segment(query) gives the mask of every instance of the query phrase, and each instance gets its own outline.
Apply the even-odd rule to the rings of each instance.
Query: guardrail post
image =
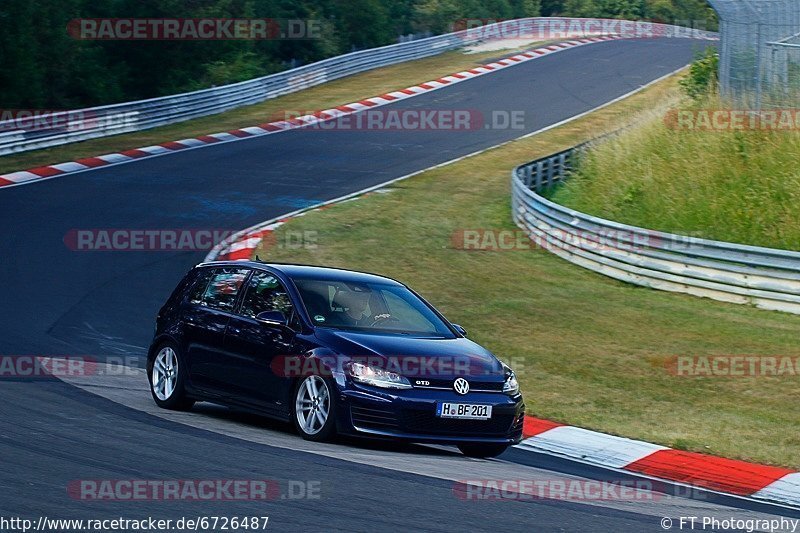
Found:
[[[536,162],[535,186],[533,190],[538,191],[542,188],[542,181],[544,168],[544,164],[542,160]]]
[[[523,177],[525,186],[529,189],[531,188],[532,180],[532,170],[533,170],[531,166],[527,166],[523,168]]]
[[[566,164],[567,153],[562,153],[559,157],[559,181],[561,181],[565,176],[567,171]]]
[[[551,187],[553,185],[554,171],[555,158],[550,157],[547,161],[548,162],[547,183],[547,187]]]

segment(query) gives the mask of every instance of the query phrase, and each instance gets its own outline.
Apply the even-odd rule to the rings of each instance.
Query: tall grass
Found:
[[[800,250],[800,132],[793,131],[694,131],[669,127],[662,112],[648,112],[638,125],[598,146],[585,156],[574,176],[550,195],[554,201],[587,213],[638,226],[726,241],[795,250]],[[718,100],[701,104],[681,104],[682,108],[719,109],[722,105]]]

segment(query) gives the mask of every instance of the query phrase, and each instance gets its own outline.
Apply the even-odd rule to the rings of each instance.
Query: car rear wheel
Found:
[[[188,410],[195,402],[187,397],[184,388],[186,370],[176,347],[169,344],[161,346],[155,356],[150,362],[148,372],[151,393],[155,402],[159,407],[172,410]]]
[[[505,444],[460,444],[458,447],[463,454],[469,457],[480,458],[489,458],[498,456],[504,452],[509,446]]]
[[[306,440],[319,441],[330,440],[335,433],[335,420],[334,413],[335,403],[332,386],[320,376],[312,375],[298,382],[294,396],[294,415],[293,419],[296,427],[301,436]]]

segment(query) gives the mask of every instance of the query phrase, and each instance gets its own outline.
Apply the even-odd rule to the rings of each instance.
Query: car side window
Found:
[[[284,286],[273,274],[263,271],[255,271],[247,284],[247,288],[241,308],[241,314],[248,317],[254,318],[259,314],[266,311],[281,311],[288,319],[292,319],[293,306],[290,298]]]
[[[220,268],[215,270],[210,274],[210,278],[199,299],[196,290],[190,299],[190,303],[194,303],[214,309],[224,311],[231,311],[234,309],[239,292],[246,278],[249,270],[240,268]],[[202,285],[202,279],[197,281],[199,281],[198,285]],[[197,285],[194,289],[198,289]]]
[[[216,270],[207,267],[198,274],[190,292],[188,300],[190,304],[202,304],[202,299],[207,287]]]

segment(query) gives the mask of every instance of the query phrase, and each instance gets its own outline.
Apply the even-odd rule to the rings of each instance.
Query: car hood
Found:
[[[452,379],[459,376],[491,381],[504,379],[504,367],[493,354],[478,344],[466,338],[436,338],[394,334],[367,333],[319,328],[316,333],[318,339],[342,356],[356,360],[366,359],[369,363],[383,362],[387,368],[394,370],[410,378]]]

